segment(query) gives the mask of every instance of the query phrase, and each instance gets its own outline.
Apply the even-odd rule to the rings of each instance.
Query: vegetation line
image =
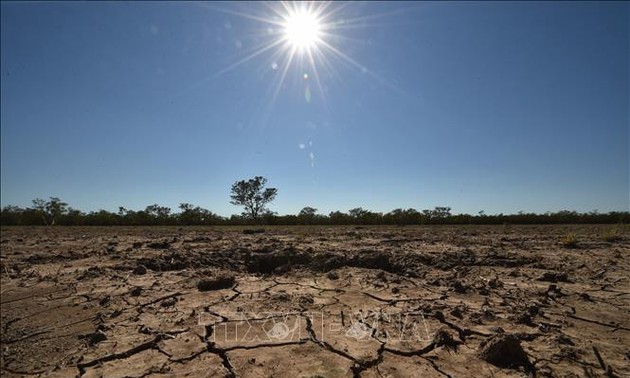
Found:
[[[228,225],[422,225],[445,224],[449,225],[470,224],[478,225],[509,224],[622,224],[630,222],[630,212],[616,212],[600,213],[596,212],[582,213],[571,211],[548,212],[543,214],[529,213],[487,215],[482,212],[476,215],[464,214],[452,214],[450,207],[437,207],[432,210],[396,209],[386,213],[374,212],[360,208],[354,208],[347,212],[335,211],[325,215],[317,213],[317,209],[305,207],[296,215],[278,215],[267,210],[261,213],[260,208],[229,217],[223,217],[203,208],[185,203],[179,205],[180,211],[173,213],[170,208],[155,204],[147,206],[144,210],[135,211],[120,207],[117,213],[104,210],[85,212],[73,208],[58,198],[52,196],[49,201],[35,199],[32,207],[22,208],[15,206],[6,206],[0,211],[1,226],[65,225],[70,226],[171,226],[205,225],[209,226]],[[612,233],[606,239],[612,239],[617,233]]]

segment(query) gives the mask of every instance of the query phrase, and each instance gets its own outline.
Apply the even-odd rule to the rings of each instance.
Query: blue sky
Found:
[[[234,66],[252,53],[284,38],[282,26],[272,24],[278,3],[267,6],[261,3],[73,2],[1,2],[1,204],[28,206],[33,198],[57,196],[81,210],[116,209],[121,206],[137,210],[154,203],[176,208],[180,202],[192,203],[226,216],[242,210],[228,203],[231,183],[261,174],[280,192],[270,209],[281,214],[296,213],[304,206],[316,207],[322,213],[359,207],[384,212],[400,207],[422,209],[448,205],[457,213],[577,210],[629,210],[629,3],[625,2],[416,2],[331,3],[322,22],[321,40],[337,52],[318,44],[313,47],[315,67],[298,51],[280,82],[288,56],[284,42]]]

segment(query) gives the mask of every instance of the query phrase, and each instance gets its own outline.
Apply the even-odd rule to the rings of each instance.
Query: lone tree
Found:
[[[252,219],[256,219],[261,215],[265,214],[266,210],[265,205],[274,200],[277,194],[277,188],[264,188],[267,181],[267,179],[261,176],[257,176],[252,179],[238,181],[233,184],[231,190],[231,204],[245,207],[243,215]]]

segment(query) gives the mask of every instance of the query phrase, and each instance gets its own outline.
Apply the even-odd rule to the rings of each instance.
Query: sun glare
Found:
[[[321,29],[320,22],[314,13],[302,10],[289,13],[285,19],[284,30],[284,35],[286,40],[295,48],[302,50],[312,48],[320,39],[320,33]]]
[[[342,17],[345,8],[353,3],[347,2],[340,4],[330,1],[278,1],[274,2],[263,2],[263,10],[254,12],[241,12],[233,10],[221,9],[226,13],[252,20],[265,25],[264,34],[256,35],[263,41],[253,43],[245,49],[245,43],[239,39],[235,45],[238,50],[247,51],[243,57],[213,75],[212,79],[257,58],[267,54],[267,60],[262,67],[268,67],[273,74],[273,83],[267,96],[270,109],[283,89],[287,88],[286,79],[290,77],[301,78],[299,88],[304,91],[304,100],[309,104],[317,98],[323,99],[329,88],[325,81],[333,79],[339,82],[343,79],[337,68],[349,68],[358,74],[367,76],[389,86],[387,82],[373,73],[353,58],[344,52],[344,45],[357,40],[343,36],[343,30],[365,26],[366,21],[382,17],[386,14],[352,18]]]

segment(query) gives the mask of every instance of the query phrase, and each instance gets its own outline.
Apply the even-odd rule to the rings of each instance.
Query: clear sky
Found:
[[[120,206],[138,210],[155,203],[176,209],[180,202],[192,203],[226,216],[242,211],[229,203],[230,186],[235,181],[261,175],[280,191],[270,209],[281,214],[297,213],[303,206],[313,206],[323,213],[360,207],[384,213],[398,207],[423,209],[450,205],[455,213],[578,210],[629,210],[629,2],[376,2],[319,4],[297,24],[317,21],[316,32],[305,31],[310,47],[294,45],[295,37],[287,34],[286,12],[280,3],[54,2],[1,2],[1,204],[29,206],[33,198],[55,196],[84,211],[103,209],[114,211]]]

